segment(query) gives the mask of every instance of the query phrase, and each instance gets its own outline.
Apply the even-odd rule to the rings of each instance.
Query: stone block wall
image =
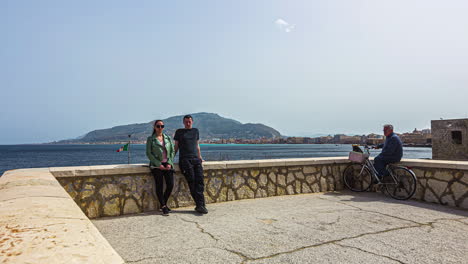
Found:
[[[468,119],[437,120],[431,120],[432,144],[432,158],[436,160],[453,160],[468,161]],[[454,139],[454,133],[459,133]]]
[[[401,162],[406,165],[412,168],[418,178],[417,189],[413,199],[463,208],[468,208],[468,162],[460,162],[444,161],[446,162],[424,160]]]
[[[275,161],[264,161],[261,165],[259,161],[229,162],[209,162],[204,165],[206,202],[209,203],[258,198],[273,196],[341,190],[343,186],[341,176],[347,161],[343,159],[330,159],[300,160],[295,159],[288,167],[285,160]],[[133,173],[121,174],[120,169],[109,166],[94,166],[87,169],[78,167],[74,172],[72,167],[65,170],[55,169],[56,178],[89,218],[94,218],[106,216],[114,216],[156,210],[159,206],[154,190],[154,180],[147,167],[134,167]],[[168,203],[169,207],[189,206],[194,204],[184,177],[180,172],[176,170],[174,190]],[[98,175],[99,170],[105,175]]]
[[[205,174],[205,195],[207,203],[211,203],[285,195],[343,190],[342,174],[348,163],[347,158],[312,158],[310,159],[260,160],[252,161],[207,162],[204,164]],[[76,167],[68,168],[49,168],[61,184],[87,216],[91,218],[129,214],[157,210],[159,206],[154,191],[154,180],[147,167],[140,165],[113,165],[109,166]],[[413,198],[419,200],[464,208],[468,208],[468,162],[452,161],[417,160],[403,160],[401,164],[412,167],[418,178],[417,190]],[[189,190],[185,180],[179,171],[176,171],[174,189],[168,205],[174,208],[193,205]]]
[[[95,218],[105,216],[113,216],[151,211],[158,208],[154,191],[154,181],[149,173],[141,173],[139,174],[118,175],[98,176],[86,176],[57,178],[60,183],[89,218]]]
[[[343,189],[343,184],[340,176],[346,165],[342,164],[331,163],[318,165],[300,166],[265,167],[251,168],[217,169],[211,169],[205,170],[205,194],[207,203],[221,202],[245,199],[261,198],[273,196],[332,191]],[[188,188],[183,177],[178,175],[178,183],[173,196],[173,206],[184,206],[193,204],[189,194]]]

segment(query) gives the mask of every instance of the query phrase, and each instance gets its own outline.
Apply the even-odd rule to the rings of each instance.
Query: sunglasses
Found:
[[[159,128],[164,128],[166,126],[162,125],[157,125],[154,127]]]

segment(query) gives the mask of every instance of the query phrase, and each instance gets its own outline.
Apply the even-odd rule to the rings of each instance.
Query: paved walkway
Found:
[[[373,193],[360,194],[345,192],[341,193],[310,194],[274,197],[250,200],[245,200],[208,205],[209,214],[202,216],[194,213],[192,208],[176,208],[170,216],[166,217],[156,213],[99,219],[92,221],[116,250],[129,263],[326,263],[468,263],[468,211],[413,201],[398,201]]]

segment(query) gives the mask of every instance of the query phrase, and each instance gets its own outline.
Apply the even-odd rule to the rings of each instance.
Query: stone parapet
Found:
[[[207,203],[220,202],[282,195],[343,190],[342,173],[349,162],[345,156],[336,158],[312,158],[290,159],[204,162],[205,176],[205,192]],[[154,190],[154,181],[147,166],[143,164],[117,165],[83,167],[51,168],[51,171],[89,218],[95,218],[103,216],[113,216],[157,210],[158,204]],[[468,208],[467,182],[468,162],[452,161],[415,160],[405,159],[400,163],[406,166],[413,167],[418,179],[418,186],[414,199],[464,208]],[[176,165],[175,186],[169,203],[170,207],[188,206],[193,204],[188,187],[184,178]]]
[[[402,165],[410,167],[416,175],[418,180],[416,192],[412,199],[458,207],[468,209],[468,162],[458,161],[426,160],[407,159],[401,162]]]
[[[204,162],[205,184],[205,195],[207,203],[220,202],[282,195],[340,190],[344,187],[341,180],[342,172],[348,162],[347,158],[309,158],[305,159],[248,160],[244,161]],[[148,167],[142,163],[132,165],[119,165],[97,166],[51,168],[51,172],[90,219],[105,216],[115,216],[157,210],[159,206],[154,191],[154,180]],[[187,184],[177,165],[176,165],[175,184],[173,193],[168,203],[170,207],[188,206],[193,204]]]
[[[123,263],[122,259],[109,244],[66,192],[47,168],[45,169],[26,169],[7,171],[0,179],[0,263]]]

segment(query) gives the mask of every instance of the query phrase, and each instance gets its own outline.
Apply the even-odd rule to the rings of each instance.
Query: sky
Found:
[[[468,0],[406,0],[384,1],[367,0],[287,1],[268,0],[210,1],[40,1],[5,0],[0,2],[0,98],[2,105],[0,115],[0,144],[38,143],[78,137],[92,130],[165,118],[189,113],[210,112],[245,123],[263,123],[288,136],[309,136],[319,134],[356,134],[381,133],[383,123],[392,123],[397,133],[430,127],[430,120],[468,117]]]

